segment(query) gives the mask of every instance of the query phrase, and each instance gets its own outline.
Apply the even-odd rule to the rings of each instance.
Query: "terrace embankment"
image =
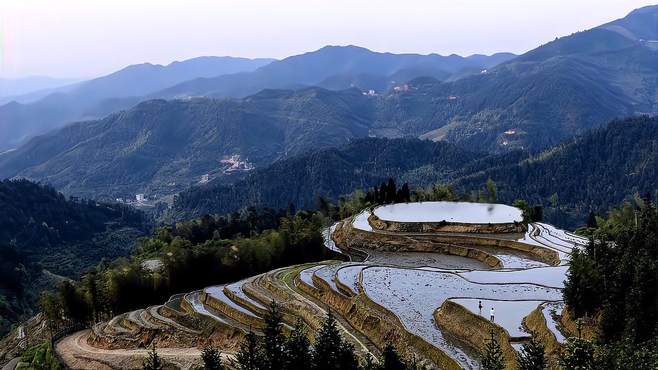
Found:
[[[500,345],[507,364],[506,369],[516,369],[512,364],[516,364],[516,352],[510,343],[510,338],[507,332],[501,327],[491,322],[480,316],[474,314],[459,304],[447,300],[434,312],[434,316],[437,326],[456,341],[464,343],[469,347],[480,353],[484,353],[486,344],[491,337],[491,332]]]
[[[505,238],[499,238],[495,236],[438,233],[434,234],[412,234],[381,232],[375,231],[371,232],[354,228],[351,222],[344,222],[336,228],[332,237],[336,245],[350,252],[368,250],[368,249],[393,252],[430,252],[463,256],[476,259],[494,268],[502,268],[502,263],[494,256],[486,251],[486,248],[493,248],[508,249],[522,252],[539,261],[552,265],[556,265],[560,263],[559,255],[556,251],[543,247],[520,242]]]
[[[519,222],[503,223],[470,223],[441,221],[435,222],[407,222],[387,220],[382,220],[373,213],[368,218],[369,223],[375,230],[392,232],[413,233],[461,233],[484,234],[517,233],[521,233],[526,231],[525,225]]]
[[[573,319],[570,313],[568,306],[565,306],[560,317],[560,323],[565,331],[571,336],[576,337],[581,336],[586,339],[591,340],[597,337],[597,330],[600,316],[596,316],[580,320],[580,333],[579,335],[578,321]]]
[[[203,303],[232,319],[243,324],[243,325],[257,329],[261,329],[265,327],[265,323],[263,322],[262,318],[246,309],[242,308],[236,303],[233,302],[229,303],[230,298],[225,296],[222,287],[221,295],[226,301],[220,299],[205,291],[200,294],[200,298]]]
[[[441,369],[456,370],[461,368],[455,361],[438,348],[432,345],[418,336],[409,332],[395,315],[387,309],[371,300],[366,294],[362,293],[349,297],[336,291],[323,279],[315,275],[312,277],[313,287],[300,279],[297,280],[298,288],[304,293],[324,304],[336,312],[371,342],[381,350],[388,343],[392,343],[398,348],[404,351],[406,356],[413,356],[420,360],[425,359],[432,363]]]
[[[523,321],[524,326],[532,333],[534,337],[544,345],[546,357],[549,364],[549,369],[554,370],[559,369],[559,359],[562,347],[557,340],[555,336],[548,327],[542,311],[542,306],[539,306],[531,312]]]

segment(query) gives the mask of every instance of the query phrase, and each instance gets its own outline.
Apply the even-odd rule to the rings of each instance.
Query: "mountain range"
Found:
[[[658,31],[651,25],[658,15],[658,5],[635,10],[626,17],[595,28],[557,39],[512,59],[509,54],[470,57],[376,53],[363,48],[331,46],[309,53],[271,62],[252,71],[191,80],[158,90],[155,85],[145,86],[131,96],[103,101],[104,110],[147,97],[180,98],[171,100],[153,99],[101,119],[74,123],[32,139],[15,150],[0,155],[0,177],[22,177],[51,184],[66,194],[106,200],[143,193],[159,198],[175,194],[205,179],[224,185],[245,178],[253,168],[265,168],[275,162],[342,145],[359,138],[417,138],[448,142],[484,155],[520,150],[535,154],[619,117],[658,113],[656,99],[658,68]],[[118,94],[122,87],[105,89],[101,97]],[[85,99],[98,101],[90,89]],[[0,122],[0,133],[9,126],[4,120]],[[117,80],[130,80],[123,70]],[[18,105],[30,112],[33,105]],[[58,109],[66,110],[66,104],[57,104]],[[402,83],[400,76],[412,79]]]
[[[477,55],[462,57],[457,55],[443,56],[435,54],[428,55],[379,53],[361,47],[351,46],[326,46],[316,51],[294,56],[272,63],[253,72],[220,76],[213,78],[201,78],[181,83],[151,95],[160,98],[181,98],[193,96],[228,97],[244,97],[265,89],[286,89],[307,86],[318,86],[339,90],[356,87],[367,91],[371,89],[383,93],[396,83],[400,84],[417,77],[425,76],[445,80],[456,74],[465,74],[469,72],[479,72],[483,69],[490,68],[515,56],[510,53],[500,53],[489,56]]]
[[[269,63],[273,59],[251,59],[227,57],[200,57],[178,62],[174,62],[166,66],[149,64],[132,65],[108,75],[50,91],[46,96],[34,101],[32,95],[16,98],[11,102],[0,107],[0,150],[11,148],[19,144],[27,138],[61,126],[67,122],[89,118],[98,118],[120,108],[124,108],[133,104],[142,96],[193,78],[215,76],[228,73],[250,71]],[[20,104],[19,101],[28,101]]]
[[[363,48],[350,46],[346,47],[326,47],[317,51],[276,61],[269,59],[252,59],[224,57],[200,57],[164,66],[148,64],[133,65],[103,77],[55,90],[35,101],[35,94],[28,94],[0,107],[0,133],[4,134],[0,140],[0,150],[14,147],[28,138],[72,121],[102,117],[112,112],[131,107],[141,101],[158,98],[184,98],[204,96],[221,97],[242,97],[270,88],[299,88],[305,86],[321,86],[336,90],[357,86],[369,89],[386,90],[398,79],[406,80],[425,75],[443,79],[479,71],[511,58],[513,54],[501,53],[490,56],[474,55],[470,57],[408,54],[375,53]]]

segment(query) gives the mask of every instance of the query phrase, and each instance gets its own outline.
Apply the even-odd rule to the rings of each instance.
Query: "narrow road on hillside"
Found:
[[[75,333],[62,339],[56,344],[55,349],[66,365],[72,369],[114,369],[118,368],[127,369],[141,369],[143,360],[148,356],[149,349],[118,349],[114,350],[100,349],[91,346],[86,342],[91,330],[84,330]],[[166,361],[182,369],[189,369],[201,365],[200,357],[201,353],[200,349],[196,348],[156,348],[158,355]]]

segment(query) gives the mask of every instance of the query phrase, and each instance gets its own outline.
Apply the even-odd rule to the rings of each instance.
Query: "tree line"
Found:
[[[123,258],[110,262],[104,261],[83,275],[80,281],[63,281],[57,290],[44,293],[41,298],[41,309],[52,322],[62,321],[62,317],[73,322],[97,321],[124,312],[165,301],[173,294],[192,290],[211,285],[234,281],[282,266],[338,257],[326,248],[321,233],[327,221],[318,213],[301,211],[294,214],[265,210],[257,212],[245,210],[241,213],[227,216],[207,216],[196,220],[158,229],[153,236],[141,239],[138,248],[131,258]],[[155,268],[149,268],[145,261],[158,261]],[[268,217],[257,217],[267,213]]]
[[[650,194],[641,198],[636,196],[634,204],[628,203],[609,212],[607,218],[598,217],[590,221],[590,227],[581,230],[592,237],[585,250],[572,252],[564,292],[564,298],[571,316],[596,326],[597,337],[592,341],[582,340],[579,344],[590,354],[591,368],[598,367],[622,369],[650,369],[658,359],[658,210]]]

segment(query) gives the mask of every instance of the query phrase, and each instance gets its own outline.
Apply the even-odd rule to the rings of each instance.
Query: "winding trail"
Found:
[[[72,369],[113,369],[117,368],[132,369],[141,369],[143,360],[148,356],[149,349],[120,349],[112,350],[93,347],[86,342],[91,330],[86,329],[75,333],[62,339],[55,344],[55,349],[67,365]],[[200,355],[202,350],[194,348],[157,348],[157,354],[166,361],[182,369],[190,369],[201,365]]]

